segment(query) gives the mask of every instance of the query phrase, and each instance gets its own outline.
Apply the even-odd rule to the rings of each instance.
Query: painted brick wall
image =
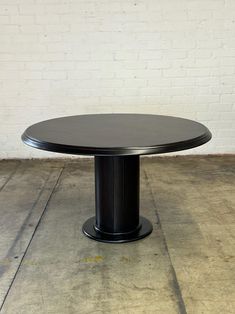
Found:
[[[111,112],[129,112],[166,114],[194,119],[206,124],[211,130],[214,136],[212,141],[206,145],[183,153],[235,153],[235,0],[93,0],[89,1],[67,0],[0,0],[0,158],[64,156],[36,150],[25,146],[20,140],[20,135],[27,126],[38,121],[54,117],[77,114]]]

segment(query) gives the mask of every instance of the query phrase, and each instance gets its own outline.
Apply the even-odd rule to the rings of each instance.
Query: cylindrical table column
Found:
[[[95,156],[95,192],[96,216],[89,219],[83,224],[83,232],[89,237],[98,241],[107,242],[127,242],[136,240],[144,237],[151,233],[152,229],[151,223],[146,219],[139,216],[139,172],[140,158],[137,154],[132,156]]]
[[[134,232],[139,226],[139,155],[126,157],[117,156],[113,157],[95,157],[95,172],[96,206],[96,223],[95,227],[98,231],[110,234],[118,234]]]

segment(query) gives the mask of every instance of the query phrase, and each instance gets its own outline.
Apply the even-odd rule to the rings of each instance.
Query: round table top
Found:
[[[205,126],[197,122],[191,120],[175,117],[159,115],[135,114],[92,114],[90,115],[81,115],[64,117],[52,119],[37,123],[26,129],[22,136],[22,140],[30,146],[44,150],[70,154],[87,155],[95,155],[100,156],[105,155],[114,156],[152,154],[163,153],[188,149],[201,145],[207,142],[211,139],[211,133]]]

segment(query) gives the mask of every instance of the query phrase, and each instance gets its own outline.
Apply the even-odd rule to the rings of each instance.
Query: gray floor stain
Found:
[[[118,245],[95,242],[85,237],[81,231],[82,224],[86,219],[94,214],[94,191],[93,160],[57,161],[22,161],[19,168],[16,161],[0,161],[0,181],[2,189],[0,194],[1,210],[0,230],[1,234],[0,247],[0,268],[4,270],[0,285],[0,295],[2,303],[1,313],[11,314],[52,313],[70,314],[75,313],[113,313],[118,314],[135,313],[214,313],[233,313],[235,306],[234,269],[235,193],[235,156],[184,156],[180,157],[141,158],[141,214],[152,221],[154,229],[151,235],[140,241]],[[13,193],[15,198],[9,198]]]

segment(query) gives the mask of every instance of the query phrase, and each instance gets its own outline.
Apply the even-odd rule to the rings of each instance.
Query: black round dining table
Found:
[[[129,242],[143,238],[152,232],[152,223],[147,219],[139,215],[140,167],[140,155],[156,154],[172,152],[193,148],[208,142],[212,136],[207,127],[200,123],[192,120],[171,116],[144,114],[89,114],[63,117],[47,120],[34,124],[26,129],[22,136],[23,142],[30,146],[43,150],[66,154],[95,156],[95,215],[84,222],[82,230],[85,235],[97,241],[116,243]]]

